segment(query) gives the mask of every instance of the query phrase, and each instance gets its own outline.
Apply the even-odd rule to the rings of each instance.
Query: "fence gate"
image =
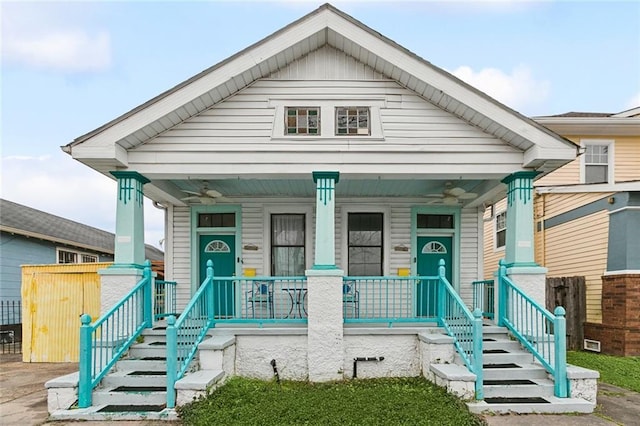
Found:
[[[93,263],[89,264],[39,265],[22,266],[23,332],[23,362],[78,362],[79,354],[79,341],[80,315],[86,313],[97,319],[100,313],[100,279],[97,271],[111,265],[103,263]]]
[[[555,277],[546,279],[546,308],[552,312],[556,306],[563,306],[566,311],[566,323],[567,345],[567,350],[578,350],[582,349],[584,334],[584,324],[586,320],[586,285],[584,276],[576,276],[572,277]]]

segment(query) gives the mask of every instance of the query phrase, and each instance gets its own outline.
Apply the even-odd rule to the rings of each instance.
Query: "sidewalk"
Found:
[[[0,359],[0,424],[5,425],[38,426],[42,425],[55,426],[103,426],[112,422],[119,426],[160,426],[177,425],[177,422],[149,421],[87,422],[47,422],[47,393],[43,383],[51,379],[78,370],[77,363],[22,363],[20,354],[1,354]],[[640,394],[605,384],[599,384],[597,414],[585,415],[488,415],[484,416],[489,426],[547,426],[551,425],[558,426],[600,426],[623,425],[628,426],[640,424]]]

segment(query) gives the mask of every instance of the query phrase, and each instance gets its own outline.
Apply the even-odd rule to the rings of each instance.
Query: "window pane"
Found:
[[[297,276],[304,275],[304,247],[272,247],[272,257],[273,261],[272,268],[272,275],[277,276]]]
[[[506,243],[506,230],[503,230],[496,233],[496,246],[497,248],[504,247]]]
[[[452,229],[454,228],[454,219],[453,215],[446,215],[424,214],[417,214],[417,227],[420,228]]]
[[[348,274],[360,276],[378,276],[382,275],[382,265],[383,257],[382,253],[383,239],[383,214],[379,213],[349,213],[348,220]]]
[[[354,135],[370,135],[370,113],[368,107],[338,107],[336,110],[336,134],[339,135],[347,134]]]
[[[608,167],[605,165],[585,165],[585,183],[604,183],[608,182]]]
[[[320,134],[320,108],[316,107],[309,108],[305,107],[286,107],[285,122],[285,134]]]

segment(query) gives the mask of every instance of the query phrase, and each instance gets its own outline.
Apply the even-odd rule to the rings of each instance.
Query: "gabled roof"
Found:
[[[26,206],[6,200],[0,198],[0,231],[16,234],[89,250],[100,253],[109,254],[114,254],[115,234],[57,216]],[[145,255],[148,260],[162,260],[164,256],[163,252],[152,246],[146,244]]]
[[[569,112],[557,115],[534,117],[534,120],[543,125],[556,132],[566,136],[571,135],[594,136],[631,136],[640,137],[640,107],[636,107],[628,110],[617,113],[577,112]]]
[[[127,150],[137,146],[236,93],[258,79],[266,77],[316,49],[328,45],[343,52],[416,93],[432,103],[486,132],[525,152],[523,167],[549,170],[561,166],[575,157],[575,146],[568,141],[437,67],[332,6],[326,4],[262,40],[152,99],[140,106],[64,146],[63,150],[91,167],[104,173],[115,167],[127,167]]]

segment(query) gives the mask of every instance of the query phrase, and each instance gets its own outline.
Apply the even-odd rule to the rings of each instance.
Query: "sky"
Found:
[[[1,197],[9,200],[105,230],[115,232],[116,183],[73,159],[59,148],[258,41],[322,5],[322,1],[200,1],[16,2],[0,0],[1,44],[0,84]],[[551,115],[570,111],[617,112],[640,106],[640,1],[552,1],[497,0],[491,1],[335,1],[333,5],[428,61],[448,71],[527,116]],[[145,241],[162,249],[164,213],[147,202],[145,206]]]

